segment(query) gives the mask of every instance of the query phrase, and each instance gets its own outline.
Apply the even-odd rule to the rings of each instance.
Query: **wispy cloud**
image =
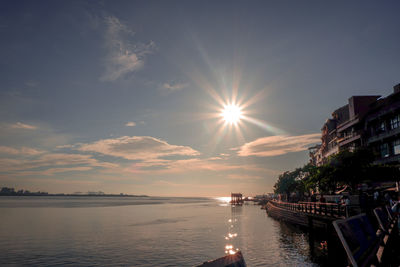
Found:
[[[193,159],[173,160],[158,160],[152,161],[150,160],[134,164],[133,167],[135,167],[136,171],[142,172],[171,173],[177,173],[195,171],[214,171],[214,172],[235,170],[242,169],[244,166],[231,164],[224,162],[218,162],[213,159],[209,159],[191,158]],[[156,167],[156,169],[152,168]]]
[[[187,83],[177,82],[167,82],[162,85],[162,89],[166,90],[170,92],[178,91],[183,89],[189,85]]]
[[[70,172],[76,172],[89,171],[93,169],[92,167],[66,167],[64,168],[50,168],[43,170],[26,170],[18,172],[18,175],[21,176],[30,176],[34,175],[39,176],[37,175],[44,176],[52,176],[55,174]]]
[[[211,158],[196,158],[177,160],[166,160],[164,159],[148,160],[132,164],[126,171],[132,173],[145,174],[162,175],[166,174],[195,173],[204,172],[217,174],[220,173],[224,173],[224,177],[235,179],[244,179],[248,178],[257,179],[256,177],[261,175],[272,176],[279,175],[280,171],[269,169],[264,167],[260,167],[254,164],[250,164],[247,162],[243,163],[233,163],[226,159],[222,159],[213,157]],[[232,176],[227,177],[227,173]]]
[[[81,167],[60,168],[51,168],[41,172],[41,175],[49,175],[49,176],[53,175],[57,173],[72,172],[76,172],[89,171],[93,169],[92,167],[86,166],[83,166]]]
[[[106,30],[105,35],[106,47],[108,51],[107,53],[105,71],[99,80],[104,81],[113,81],[118,79],[143,67],[146,55],[154,52],[156,46],[153,40],[146,44],[140,43],[132,43],[131,39],[134,35],[134,32],[117,18],[113,16],[105,17]]]
[[[236,174],[229,174],[228,173],[227,178],[237,180],[258,180],[263,178],[261,176],[253,175],[242,174],[238,174],[234,173]]]
[[[16,158],[5,157],[0,159],[0,173],[9,172],[22,172],[26,174],[44,174],[48,175],[51,173],[61,172],[56,170],[45,172],[50,169],[57,169],[86,170],[93,169],[94,167],[98,167],[111,169],[119,167],[119,165],[113,163],[100,161],[94,158],[90,155],[59,153],[49,153],[45,154],[37,154],[32,158],[26,159],[20,155],[12,154],[15,156],[20,156]]]
[[[16,123],[11,125],[11,128],[18,129],[24,129],[33,130],[37,129],[37,126],[26,124],[19,122]]]
[[[45,153],[45,151],[27,147],[16,148],[5,146],[0,146],[0,154],[11,155],[15,155],[28,156],[37,155]]]
[[[88,152],[95,152],[107,155],[133,160],[146,160],[169,156],[195,156],[200,154],[199,152],[188,146],[184,146],[172,145],[163,140],[148,136],[125,136],[114,139],[105,139],[89,144],[80,144],[77,150]]]
[[[136,126],[136,123],[132,121],[130,122],[128,122],[124,125],[128,127],[132,127]]]
[[[321,135],[319,132],[314,134],[310,134],[294,136],[290,136],[282,135],[265,137],[257,139],[254,141],[245,144],[239,148],[235,149],[238,155],[244,157],[251,156],[264,157],[268,157],[281,155],[293,152],[297,152],[306,150],[312,144],[314,144],[320,141]]]

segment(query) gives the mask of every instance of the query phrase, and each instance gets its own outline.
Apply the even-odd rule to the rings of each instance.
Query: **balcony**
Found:
[[[323,153],[323,157],[326,158],[330,156],[338,153],[339,151],[339,147],[337,146],[335,146],[324,152]]]
[[[358,132],[350,132],[352,133],[345,136],[344,137],[338,138],[338,142],[339,146],[343,146],[350,143],[355,141],[361,138],[361,134]]]
[[[387,157],[378,159],[373,162],[375,164],[386,164],[394,162],[399,162],[400,160],[400,155],[394,155]]]
[[[368,138],[368,144],[388,138],[398,134],[400,134],[400,127],[397,128],[392,130],[386,131],[382,133],[375,135],[372,136]]]
[[[361,121],[359,119],[357,114],[355,117],[344,122],[337,126],[337,131],[340,132],[341,132],[355,125]]]

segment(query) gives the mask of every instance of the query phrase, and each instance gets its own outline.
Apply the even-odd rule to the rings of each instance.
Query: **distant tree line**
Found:
[[[372,152],[366,148],[361,148],[352,152],[344,150],[334,155],[329,158],[327,163],[321,166],[315,166],[308,164],[293,171],[287,171],[280,175],[274,186],[274,192],[278,194],[285,194],[288,196],[292,193],[296,193],[300,196],[304,196],[304,194],[309,194],[311,191],[326,194],[332,194],[340,188],[347,186],[353,191],[357,191],[357,185],[363,183],[370,184],[375,182],[394,181],[398,180],[400,176],[399,166],[395,165],[391,165],[373,164],[374,156]]]
[[[23,189],[17,191],[13,188],[3,187],[0,191],[0,196],[71,196],[98,197],[149,197],[146,195],[133,195],[121,193],[119,194],[107,194],[101,191],[96,192],[92,192],[90,191],[86,193],[77,192],[72,194],[66,194],[62,193],[56,194],[50,194],[47,192],[40,192],[42,191],[35,192],[31,192],[27,190],[23,190]]]
[[[31,192],[27,190],[23,190],[23,189],[17,191],[16,192],[14,188],[3,187],[0,191],[0,195],[6,196],[10,196],[14,195],[19,196],[30,196],[35,195],[33,196],[44,195],[48,195],[48,193],[46,192],[40,192],[42,191],[35,192]]]

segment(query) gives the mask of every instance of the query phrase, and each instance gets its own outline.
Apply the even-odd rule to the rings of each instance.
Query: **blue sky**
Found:
[[[321,125],[334,109],[345,104],[351,95],[388,95],[400,80],[400,25],[397,12],[400,7],[399,1],[331,1],[155,1],[1,1],[0,9],[0,185],[53,192],[97,191],[155,195],[210,196],[228,195],[232,190],[251,194],[270,192],[279,173],[301,166],[308,161],[307,147],[318,142]],[[233,101],[242,106],[246,117],[236,126],[225,125],[219,116],[224,105]]]

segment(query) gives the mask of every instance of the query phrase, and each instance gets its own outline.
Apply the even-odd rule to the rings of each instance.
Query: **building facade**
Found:
[[[348,104],[334,111],[331,118],[326,121],[321,129],[321,144],[310,148],[310,163],[314,165],[319,166],[327,162],[328,158],[332,155],[344,150],[354,151],[358,147],[370,147],[376,156],[375,163],[395,164],[400,162],[400,83],[394,87],[394,92],[385,98],[378,95],[366,96],[353,96],[348,100]]]

